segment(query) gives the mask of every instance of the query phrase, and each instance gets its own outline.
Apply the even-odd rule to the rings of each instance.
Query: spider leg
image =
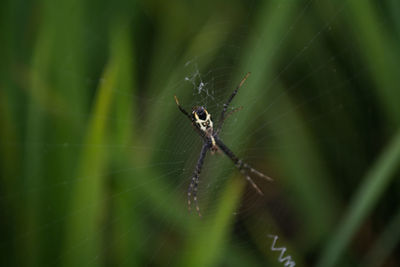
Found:
[[[234,113],[241,110],[242,109],[244,108],[241,106],[238,107],[232,110],[228,113],[227,114],[224,119],[224,120],[230,116]]]
[[[179,109],[184,115],[188,117],[197,133],[204,139],[202,140],[206,140],[206,138],[205,133],[201,130],[199,128],[195,123],[192,116],[181,106],[179,102],[177,97],[175,95],[174,97],[175,101]]]
[[[191,209],[191,199],[193,193],[193,200],[195,204],[198,215],[201,217],[200,209],[198,204],[197,195],[198,190],[199,178],[204,161],[207,152],[209,148],[209,144],[204,144],[200,153],[199,159],[198,159],[196,167],[192,177],[192,179],[188,189],[188,206],[189,212]]]
[[[262,191],[259,188],[249,176],[249,172],[257,175],[262,178],[264,178],[267,180],[272,181],[272,178],[271,178],[256,170],[246,163],[245,163],[234,154],[218,137],[214,137],[217,145],[234,163],[235,165],[255,189],[260,195],[263,195]]]
[[[250,177],[249,175],[248,177],[247,173],[246,175],[244,171],[242,171],[240,172],[244,175],[246,179],[253,187],[259,194],[263,196],[264,195],[262,191],[259,188]]]
[[[239,107],[238,107],[232,110],[228,113],[226,115],[223,119],[221,123],[222,125],[224,121],[230,116],[234,113],[241,110],[243,107],[241,106]],[[221,129],[221,127],[216,130],[216,134],[219,134],[219,132]]]
[[[260,177],[270,181],[272,181],[274,180],[270,177],[260,172],[246,164],[243,165],[247,165],[247,167],[250,171],[250,172],[254,173]]]
[[[223,123],[225,119],[225,114],[229,105],[238,92],[238,91],[243,84],[246,80],[250,74],[250,72],[249,71],[237,86],[236,88],[231,95],[228,100],[224,105],[223,110],[221,113],[220,118],[218,122],[218,126],[217,127],[216,132],[219,132],[222,127]]]
[[[192,121],[192,118],[189,114],[180,104],[177,97],[174,95],[174,98],[177,105],[180,111]]]

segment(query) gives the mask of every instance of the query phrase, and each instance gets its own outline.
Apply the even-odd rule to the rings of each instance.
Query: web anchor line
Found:
[[[279,251],[281,252],[278,259],[279,262],[284,263],[284,266],[289,267],[294,267],[296,264],[292,259],[290,255],[287,255],[285,258],[284,255],[286,251],[286,247],[284,247],[276,248],[275,245],[278,238],[278,236],[276,235],[269,235],[267,236],[274,239],[271,245],[271,251]]]

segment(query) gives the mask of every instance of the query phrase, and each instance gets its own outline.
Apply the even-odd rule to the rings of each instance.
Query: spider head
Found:
[[[212,130],[213,124],[212,119],[211,121],[211,116],[203,106],[197,106],[193,108],[192,113],[193,118],[196,124],[202,131],[207,132],[211,130]]]

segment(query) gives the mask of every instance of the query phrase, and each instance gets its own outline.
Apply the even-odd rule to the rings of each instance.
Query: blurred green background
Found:
[[[268,235],[280,236],[275,247],[285,247],[297,266],[400,266],[400,207],[400,130],[400,2],[396,0],[374,1],[247,1],[90,1],[34,1],[6,0],[1,3],[0,62],[0,206],[1,266],[285,266],[279,260],[280,252],[271,250],[272,239]],[[218,114],[228,96],[247,72],[252,73],[232,103],[232,108],[243,106],[242,110],[229,118],[220,136],[237,155],[275,179],[272,183],[255,178],[265,195],[259,197],[225,156],[208,154],[202,173],[199,197],[203,218],[187,211],[187,188],[201,148],[201,141],[174,103],[173,96],[177,95],[185,108],[190,110],[192,105],[206,105],[211,114]]]

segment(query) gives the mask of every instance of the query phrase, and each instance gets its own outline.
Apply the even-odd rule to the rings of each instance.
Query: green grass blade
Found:
[[[328,244],[326,248],[323,252],[317,266],[326,267],[333,266],[338,262],[340,257],[347,247],[358,228],[377,202],[393,177],[394,172],[399,169],[400,161],[400,131],[396,135],[367,174],[363,182],[356,193],[348,210],[342,222],[339,226],[337,232],[333,235],[333,239]]]
[[[379,266],[383,266],[385,260],[389,255],[391,253],[395,250],[397,244],[399,244],[400,238],[400,209],[392,220],[388,224],[383,232],[379,238],[369,251],[369,252],[364,260],[363,266],[375,267]]]
[[[267,121],[274,121],[272,130],[277,129],[279,133],[274,136],[274,146],[281,147],[274,156],[280,159],[278,163],[283,177],[275,183],[281,183],[286,185],[289,198],[300,214],[308,214],[303,217],[304,227],[301,234],[307,236],[307,243],[311,244],[316,242],[331,229],[334,216],[337,212],[335,200],[331,189],[328,185],[329,177],[328,170],[323,162],[322,157],[315,142],[315,138],[309,128],[305,125],[304,120],[296,109],[296,105],[290,101],[289,97],[282,95],[279,102],[270,114],[265,115]],[[276,121],[275,114],[284,114],[283,118]],[[281,130],[289,127],[296,130],[283,131]],[[285,90],[282,86],[276,87]]]
[[[400,105],[397,103],[400,98],[400,90],[397,89],[400,82],[400,76],[398,75],[399,63],[399,53],[398,46],[394,45],[394,40],[387,29],[382,26],[377,10],[373,5],[373,1],[363,1],[353,0],[348,2],[351,20],[354,31],[361,40],[360,49],[363,54],[368,68],[376,85],[375,90],[381,101],[382,108],[386,111],[387,117],[398,126],[400,125]]]
[[[239,201],[245,182],[241,177],[238,179],[233,179],[225,189],[222,195],[216,211],[215,216],[206,221],[202,221],[198,224],[205,224],[198,227],[202,229],[200,232],[196,227],[191,230],[195,233],[190,239],[186,239],[189,243],[183,253],[181,266],[218,266],[218,262],[221,256],[229,234],[232,228],[233,218],[233,214]]]
[[[103,207],[103,201],[108,197],[104,194],[105,182],[103,173],[107,165],[107,150],[100,150],[95,146],[91,145],[84,148],[80,162],[80,169],[78,170],[76,187],[71,195],[72,201],[70,212],[74,214],[68,222],[66,235],[67,237],[63,253],[63,261],[65,266],[76,266],[83,265],[85,266],[96,265],[95,259],[101,256],[101,222]],[[107,143],[108,121],[109,114],[113,103],[113,94],[120,68],[119,64],[120,59],[113,49],[119,44],[112,39],[111,51],[112,49],[111,57],[105,69],[94,103],[91,119],[89,122],[86,136],[84,143],[101,145]]]

